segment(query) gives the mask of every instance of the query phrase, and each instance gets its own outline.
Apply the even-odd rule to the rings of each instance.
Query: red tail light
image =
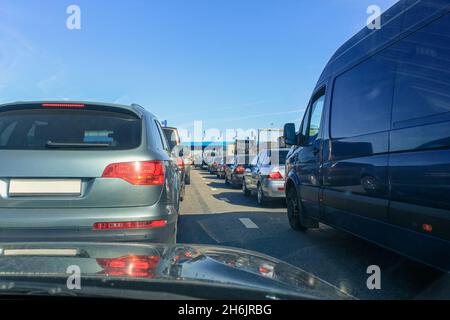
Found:
[[[239,174],[243,174],[245,172],[245,168],[242,166],[237,166],[234,171],[235,171],[235,173]]]
[[[64,103],[46,103],[42,104],[42,107],[47,107],[64,108],[84,108],[85,106],[84,104],[80,104]]]
[[[433,226],[430,224],[424,224],[423,223],[422,228],[425,232],[432,232],[433,230]]]
[[[164,165],[163,161],[145,161],[143,162],[137,162],[115,163],[108,165],[105,169],[102,175],[103,178],[119,178],[124,180],[134,185],[164,185]]]
[[[167,225],[167,220],[151,220],[149,221],[139,221],[117,222],[98,222],[93,225],[93,230],[108,230],[129,229],[143,229],[163,227]]]
[[[103,274],[114,276],[146,277],[154,277],[154,272],[157,268],[160,259],[159,256],[128,255],[117,258],[100,258],[96,259],[97,263],[103,270],[98,273]]]
[[[184,163],[182,158],[178,158],[177,160],[177,164],[180,169],[182,169],[184,167]]]
[[[283,179],[283,177],[281,173],[277,171],[278,172],[273,172],[268,175],[268,179],[278,180]]]

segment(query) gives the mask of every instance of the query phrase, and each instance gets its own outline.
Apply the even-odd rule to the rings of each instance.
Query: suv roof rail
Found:
[[[136,103],[132,103],[131,105],[132,107],[136,107],[139,108],[144,109],[142,106]]]

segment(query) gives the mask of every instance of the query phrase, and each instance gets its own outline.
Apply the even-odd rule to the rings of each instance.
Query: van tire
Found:
[[[293,186],[288,191],[286,196],[287,212],[289,223],[292,229],[296,231],[305,231],[309,228],[301,222],[302,216],[303,208],[298,198],[296,190]]]

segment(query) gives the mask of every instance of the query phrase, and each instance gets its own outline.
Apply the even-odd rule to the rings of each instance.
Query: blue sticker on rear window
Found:
[[[99,142],[97,143],[113,142],[113,138],[108,135],[113,134],[114,134],[114,131],[108,131],[104,130],[102,131],[85,131],[84,138],[84,142],[89,143],[94,143]]]

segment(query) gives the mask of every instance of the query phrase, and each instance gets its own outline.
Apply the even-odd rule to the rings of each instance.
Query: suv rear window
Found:
[[[71,148],[95,148],[110,150],[120,150],[136,148],[141,144],[142,123],[140,119],[136,116],[119,112],[92,110],[55,109],[51,110],[43,109],[22,109],[18,110],[0,112],[0,149],[16,149],[20,150],[37,149],[46,149],[52,144],[60,149]]]

